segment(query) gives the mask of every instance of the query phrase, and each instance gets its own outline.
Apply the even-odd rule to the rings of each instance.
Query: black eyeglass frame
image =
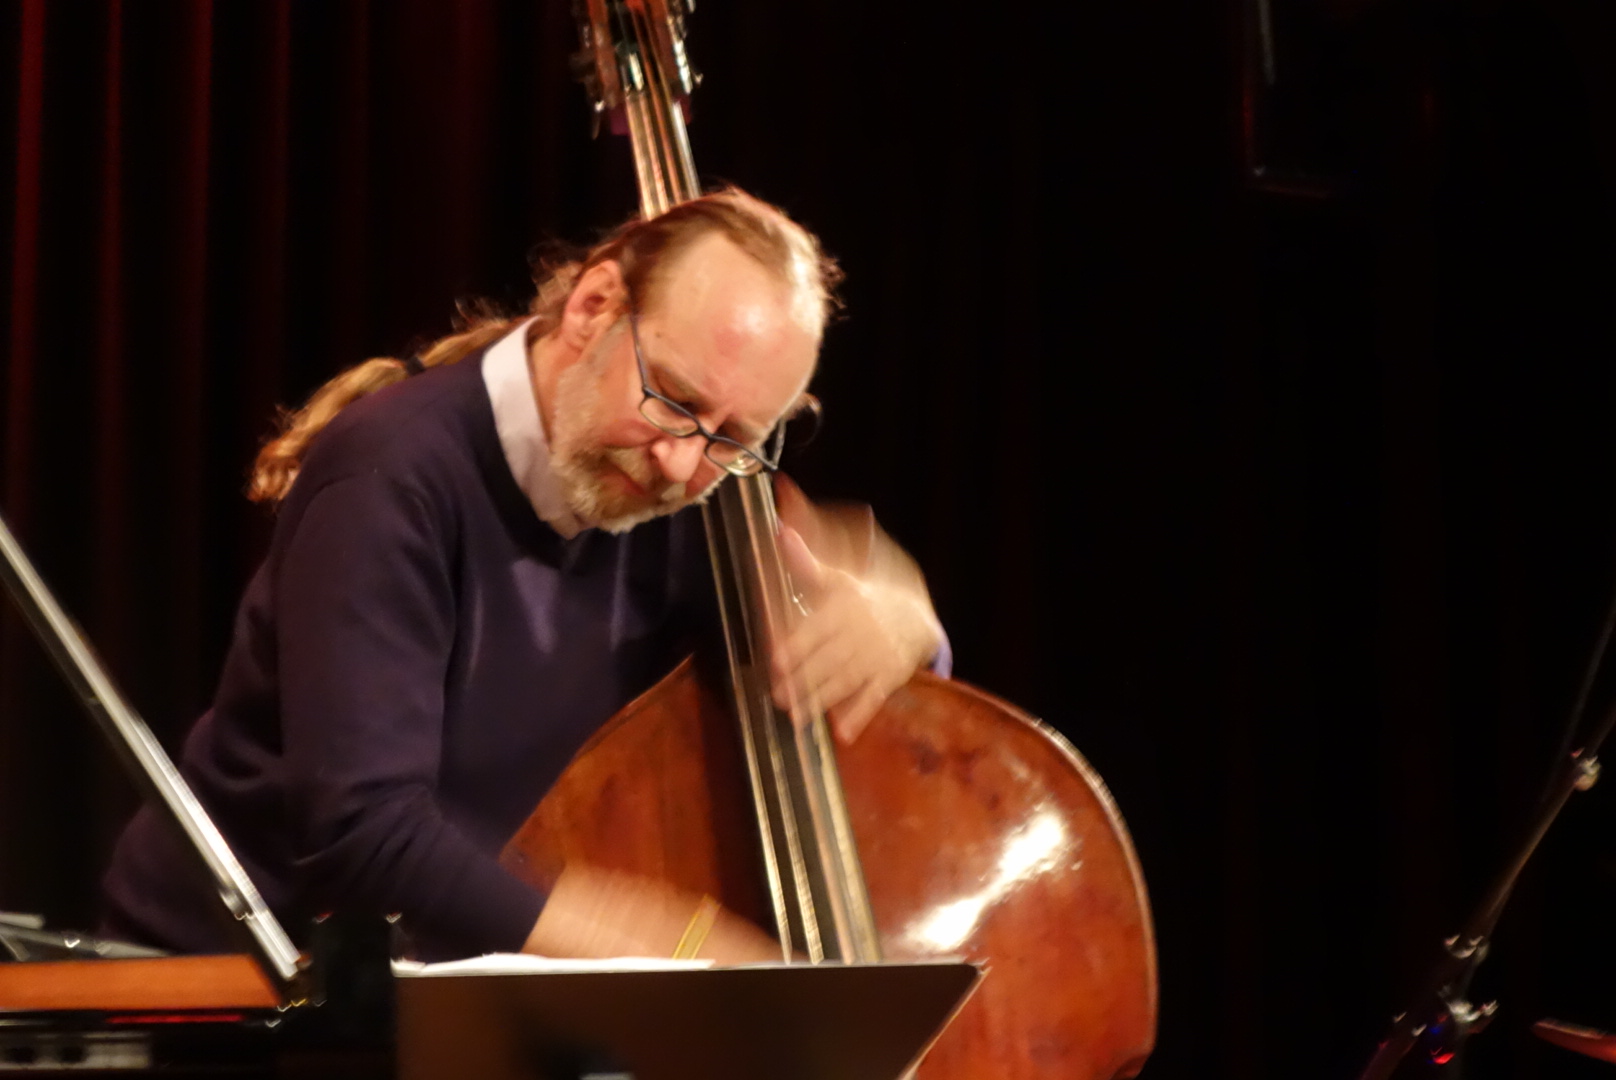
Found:
[[[650,385],[647,365],[644,359],[637,327],[637,313],[631,308],[628,314],[632,343],[642,384],[642,399],[639,406],[640,414],[658,430],[678,438],[687,438],[701,435],[707,440],[703,455],[715,465],[733,475],[749,476],[764,472],[778,472],[786,424],[779,423],[770,437],[773,447],[769,458],[736,440],[708,431],[688,408],[652,389]],[[660,422],[646,411],[646,402],[654,399],[677,415],[687,418],[693,430],[685,431],[675,430]],[[736,455],[733,461],[727,463],[712,454],[715,445],[733,448]]]

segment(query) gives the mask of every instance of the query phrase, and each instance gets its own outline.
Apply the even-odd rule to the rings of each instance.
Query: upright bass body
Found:
[[[884,955],[891,960],[961,955],[986,966],[987,977],[928,1054],[918,1074],[921,1080],[974,1080],[978,1078],[1104,1080],[1136,1074],[1153,1046],[1157,1005],[1154,941],[1144,883],[1125,827],[1101,781],[1061,736],[1005,703],[963,684],[920,673],[892,698],[858,741],[840,753],[843,785]],[[543,881],[561,864],[576,861],[651,876],[713,897],[765,927],[773,922],[758,862],[758,839],[731,707],[689,661],[621,712],[584,748],[505,851],[505,862],[518,873]]]
[[[568,862],[633,872],[712,896],[817,962],[963,957],[984,965],[987,975],[930,1051],[919,1071],[920,1080],[1106,1080],[1136,1074],[1153,1047],[1157,1001],[1154,944],[1145,886],[1126,830],[1099,778],[1064,740],[1035,720],[979,691],[922,673],[893,696],[852,747],[834,748],[822,712],[802,727],[774,706],[767,679],[769,643],[794,615],[796,594],[777,549],[774,495],[766,474],[728,478],[703,509],[726,645],[728,677],[704,677],[689,661],[613,718],[581,752],[503,853],[507,866],[543,886]],[[700,194],[682,107],[696,81],[682,43],[688,0],[578,0],[583,68],[597,111],[630,136],[644,216],[654,217]]]

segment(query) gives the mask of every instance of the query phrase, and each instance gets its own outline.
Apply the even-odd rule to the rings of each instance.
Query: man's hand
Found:
[[[938,651],[944,638],[921,575],[913,560],[876,526],[867,508],[815,507],[790,480],[776,474],[776,496],[782,527],[779,541],[786,568],[802,600],[804,611],[777,639],[772,660],[776,703],[791,710],[798,720],[815,704],[824,709],[838,738],[851,744],[886,700]]]
[[[524,947],[525,952],[558,957],[605,958],[621,956],[672,957],[681,944],[694,946],[692,957],[710,959],[720,965],[779,962],[784,958],[780,944],[751,923],[709,900],[653,880],[579,864],[569,864],[559,877]]]

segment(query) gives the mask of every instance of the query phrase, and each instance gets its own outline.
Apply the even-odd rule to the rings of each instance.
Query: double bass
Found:
[[[797,600],[778,550],[773,492],[767,475],[727,478],[704,509],[726,652],[718,662],[690,659],[619,713],[584,746],[502,854],[507,867],[540,885],[569,862],[636,874],[709,897],[778,934],[784,959],[846,963],[962,957],[984,967],[983,981],[917,1066],[919,1079],[1102,1080],[1136,1075],[1153,1048],[1157,1011],[1155,944],[1144,878],[1121,815],[1099,776],[1057,731],[984,692],[922,671],[894,694],[854,744],[837,748],[822,714],[809,705],[806,724],[774,705],[768,679],[768,641],[792,619]],[[651,217],[701,192],[685,127],[685,104],[697,81],[686,52],[684,0],[578,0],[582,70],[598,115],[631,140],[643,214]]]

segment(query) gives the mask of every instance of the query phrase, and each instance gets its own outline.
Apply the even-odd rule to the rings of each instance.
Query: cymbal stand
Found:
[[[1517,849],[1490,886],[1458,934],[1445,940],[1412,1005],[1393,1018],[1390,1031],[1359,1076],[1359,1080],[1386,1080],[1416,1043],[1423,1043],[1432,1061],[1446,1068],[1455,1079],[1467,1036],[1483,1027],[1496,1010],[1495,1002],[1476,1007],[1467,1000],[1471,978],[1490,947],[1492,934],[1519,877],[1545,835],[1574,791],[1591,789],[1599,774],[1598,751],[1616,723],[1616,703],[1607,709],[1591,738],[1559,759],[1551,783]],[[1616,619],[1614,604],[1571,717],[1571,732],[1575,730]]]

